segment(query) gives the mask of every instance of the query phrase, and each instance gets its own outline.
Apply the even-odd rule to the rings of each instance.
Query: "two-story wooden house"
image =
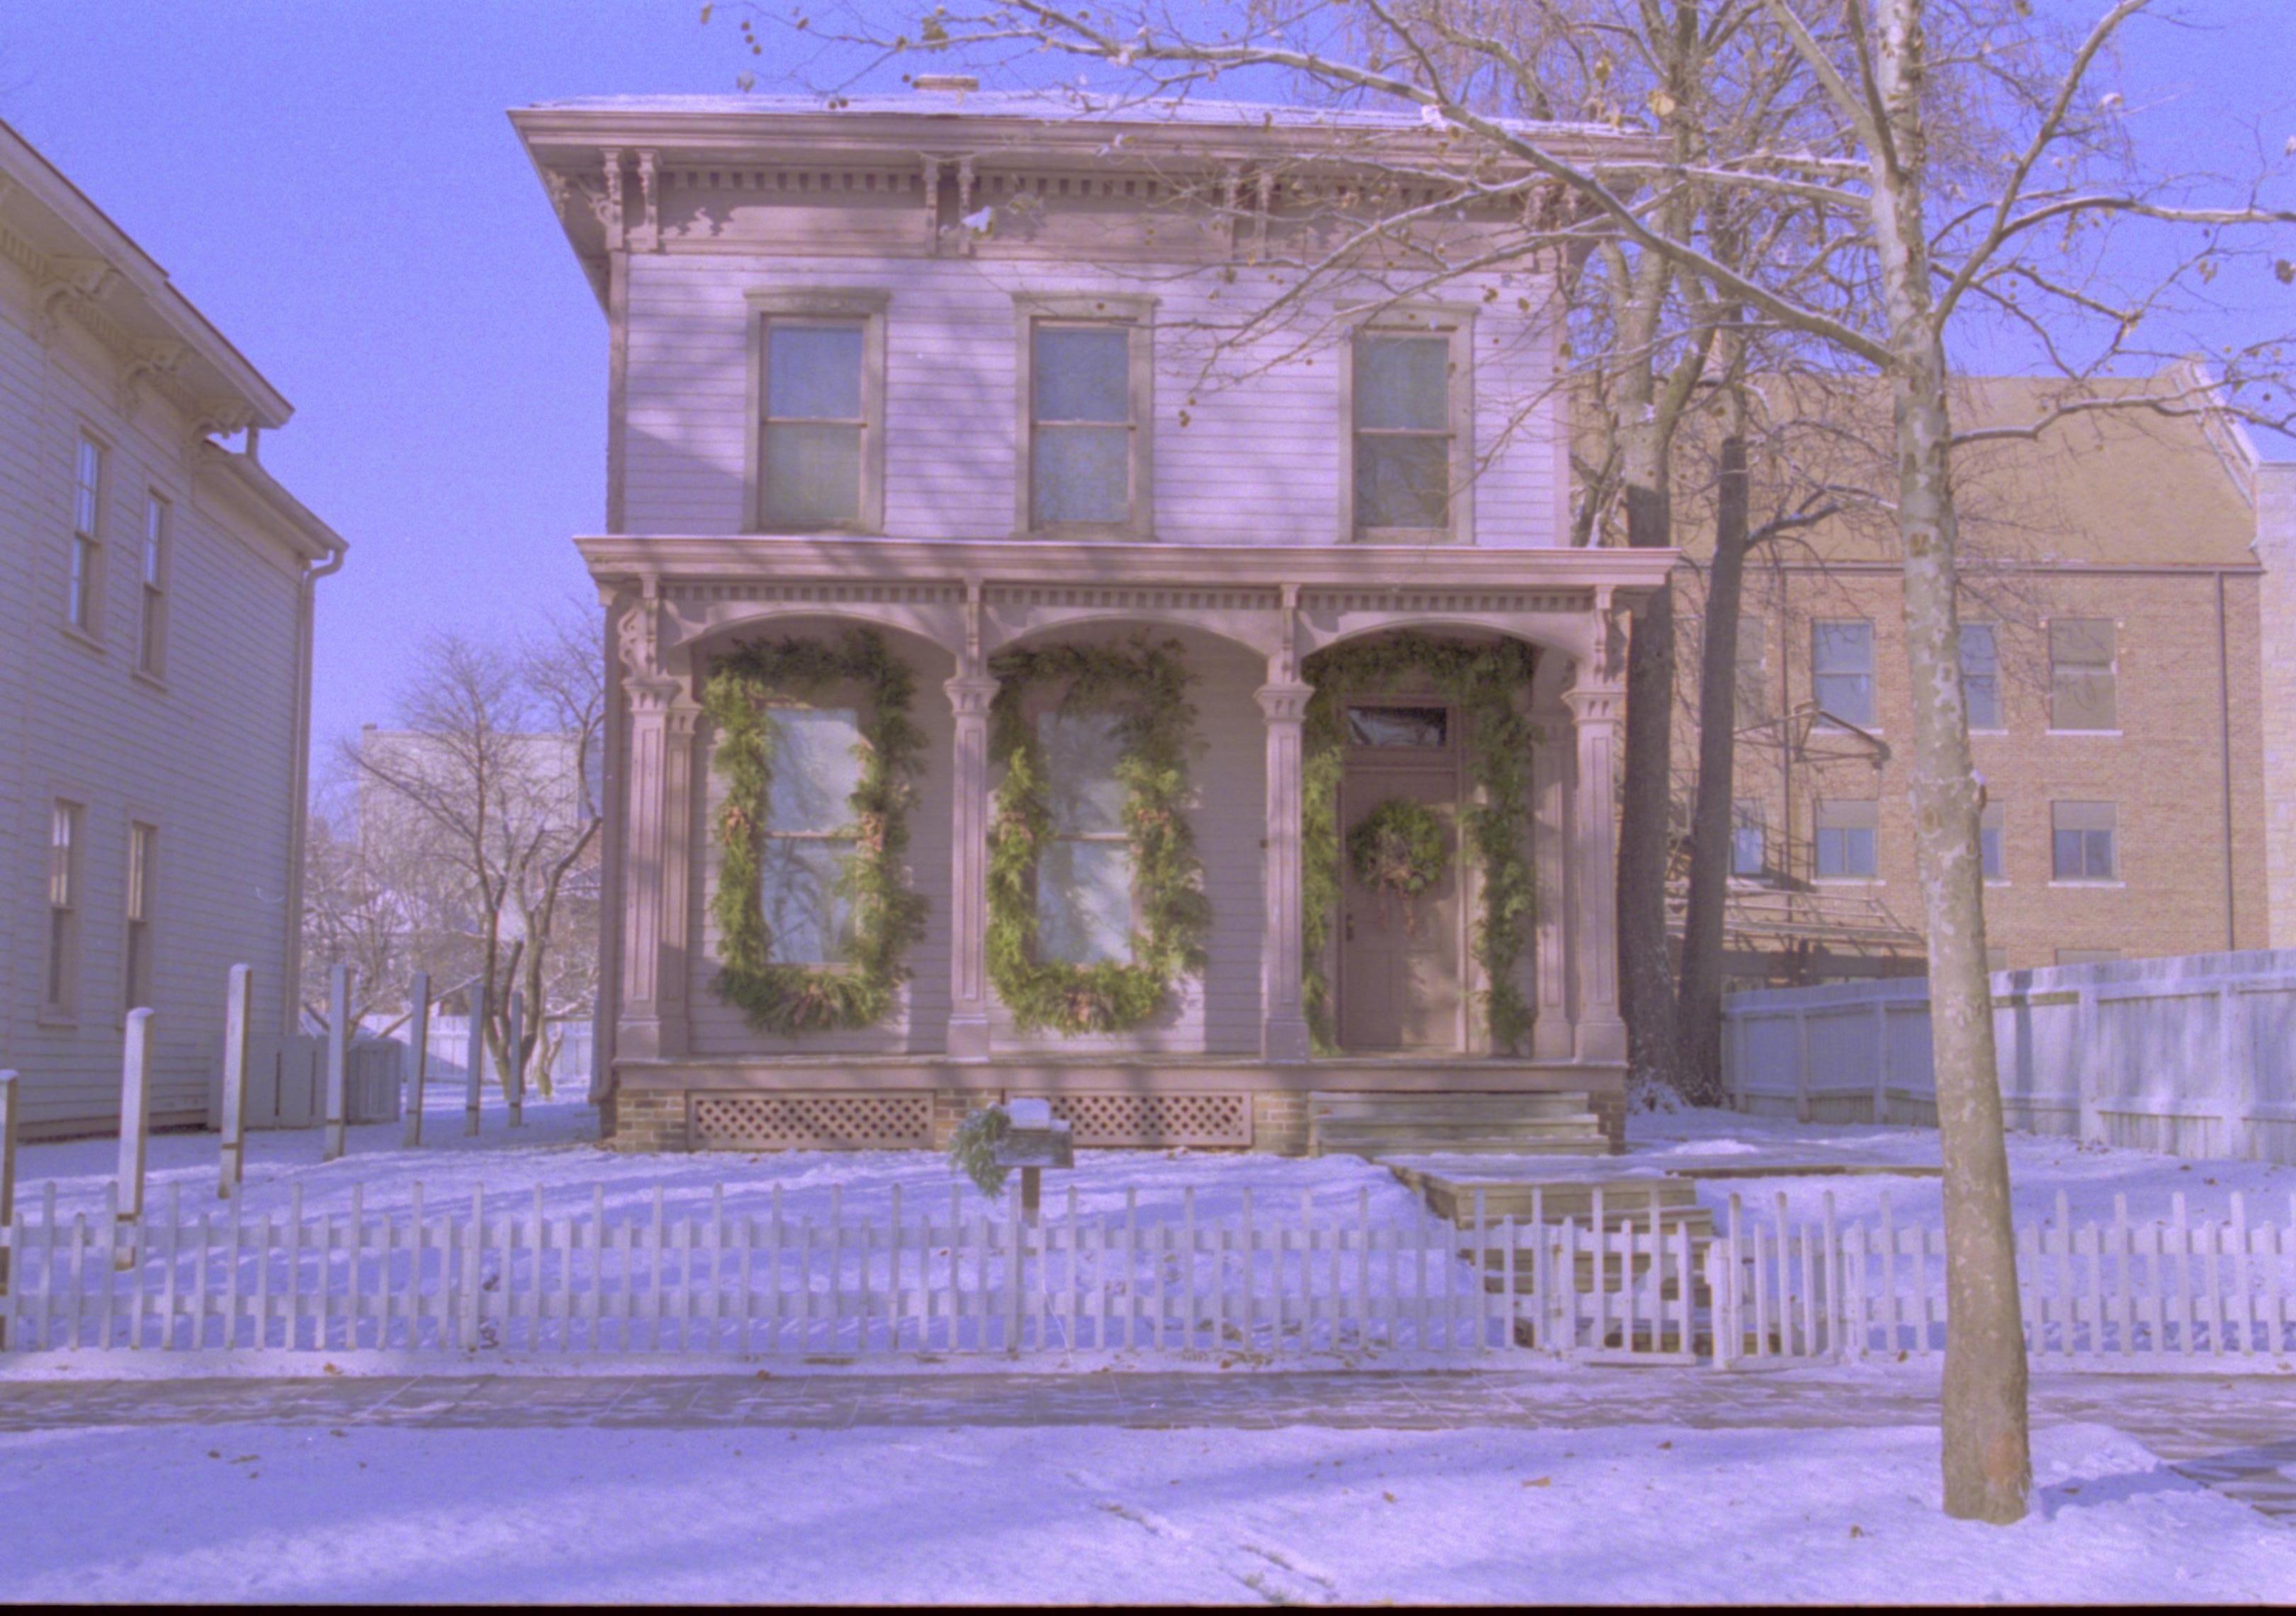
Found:
[[[1084,1143],[1304,1147],[1310,1095],[1518,1096],[1522,1113],[1596,1113],[1619,1135],[1624,1048],[1614,980],[1613,810],[1626,610],[1672,565],[1672,553],[1571,548],[1552,267],[1527,245],[1554,197],[1528,175],[1512,196],[1448,206],[1442,131],[1389,117],[1202,103],[1119,107],[972,93],[962,83],[873,100],[637,99],[539,105],[512,115],[609,318],[608,530],[577,541],[607,603],[609,836],[600,1087],[609,1130],[625,1149],[928,1144],[984,1099],[1048,1095]],[[1423,231],[1488,243],[1488,267],[1428,289],[1413,246]],[[1613,135],[1569,134],[1593,161]]]
[[[228,967],[254,967],[255,1017],[265,1037],[294,1029],[315,581],[341,565],[345,544],[263,469],[257,438],[286,423],[291,406],[133,240],[14,131],[0,124],[0,1068],[20,1071],[22,1127],[32,1137],[111,1128],[119,1114],[123,1016],[133,1006],[154,1009],[153,1119],[163,1125],[204,1120],[220,1058]],[[213,440],[245,433],[242,451]]]

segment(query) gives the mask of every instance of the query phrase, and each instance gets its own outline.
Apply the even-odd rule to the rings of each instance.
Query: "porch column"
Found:
[[[627,681],[631,733],[627,757],[627,833],[623,889],[621,1005],[615,1046],[618,1057],[643,1059],[684,1054],[687,1048],[687,958],[694,745],[701,710],[687,693],[682,678],[659,676]]]
[[[1302,998],[1302,866],[1303,779],[1302,741],[1304,712],[1316,687],[1298,681],[1264,685],[1256,693],[1266,718],[1266,828],[1264,865],[1264,932],[1262,948],[1262,1056],[1268,1061],[1300,1062],[1309,1058],[1310,1046]]]
[[[999,687],[998,681],[985,675],[961,675],[944,683],[954,710],[953,824],[950,865],[951,895],[951,1008],[946,1040],[947,1054],[960,1060],[986,1060],[989,1054],[988,987],[986,972],[988,784],[988,726],[990,704]]]
[[[1573,716],[1578,753],[1571,827],[1576,868],[1573,939],[1578,993],[1574,1022],[1574,1057],[1582,1061],[1622,1062],[1626,1057],[1626,1036],[1619,1007],[1616,905],[1616,799],[1617,743],[1625,705],[1623,689],[1582,684],[1562,694]]]
[[[1536,917],[1534,928],[1536,1017],[1533,1027],[1532,1054],[1541,1060],[1570,1060],[1574,1054],[1568,940],[1570,905],[1572,898],[1568,799],[1570,757],[1561,742],[1570,719],[1560,710],[1542,718],[1534,728],[1531,762]]]

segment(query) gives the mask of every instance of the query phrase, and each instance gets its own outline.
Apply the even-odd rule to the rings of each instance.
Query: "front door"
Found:
[[[1459,775],[1456,711],[1435,702],[1350,705],[1340,797],[1341,903],[1338,1013],[1341,1045],[1353,1052],[1456,1051],[1461,1046],[1462,952],[1458,826]],[[1353,831],[1383,804],[1397,800],[1425,806],[1439,820],[1448,856],[1441,878],[1416,896],[1407,898],[1360,880],[1349,849]]]

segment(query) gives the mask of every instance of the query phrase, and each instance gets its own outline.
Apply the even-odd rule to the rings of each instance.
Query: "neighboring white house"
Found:
[[[256,460],[260,431],[283,426],[291,406],[170,283],[165,271],[13,130],[0,123],[0,1066],[20,1071],[26,1132],[35,1136],[116,1127],[122,1025],[131,1005],[156,1009],[155,1122],[203,1119],[209,1073],[219,1055],[226,971],[236,961],[254,966],[258,1032],[287,1030],[298,958],[314,580],[340,565],[345,542],[274,481]],[[245,431],[244,453],[210,441]]]

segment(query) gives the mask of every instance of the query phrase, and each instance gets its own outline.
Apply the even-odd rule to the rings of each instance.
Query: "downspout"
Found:
[[[2215,573],[2215,587],[2219,674],[2219,742],[2223,818],[2226,951],[2234,952],[2238,947],[2235,917],[2236,895],[2233,770],[2230,751],[2228,641],[2226,577],[2222,569]]]
[[[304,570],[299,580],[297,682],[286,881],[286,910],[281,976],[281,1037],[293,1037],[299,1023],[299,978],[302,956],[301,937],[307,833],[315,630],[316,582],[340,570],[348,551],[339,548],[321,562]]]

